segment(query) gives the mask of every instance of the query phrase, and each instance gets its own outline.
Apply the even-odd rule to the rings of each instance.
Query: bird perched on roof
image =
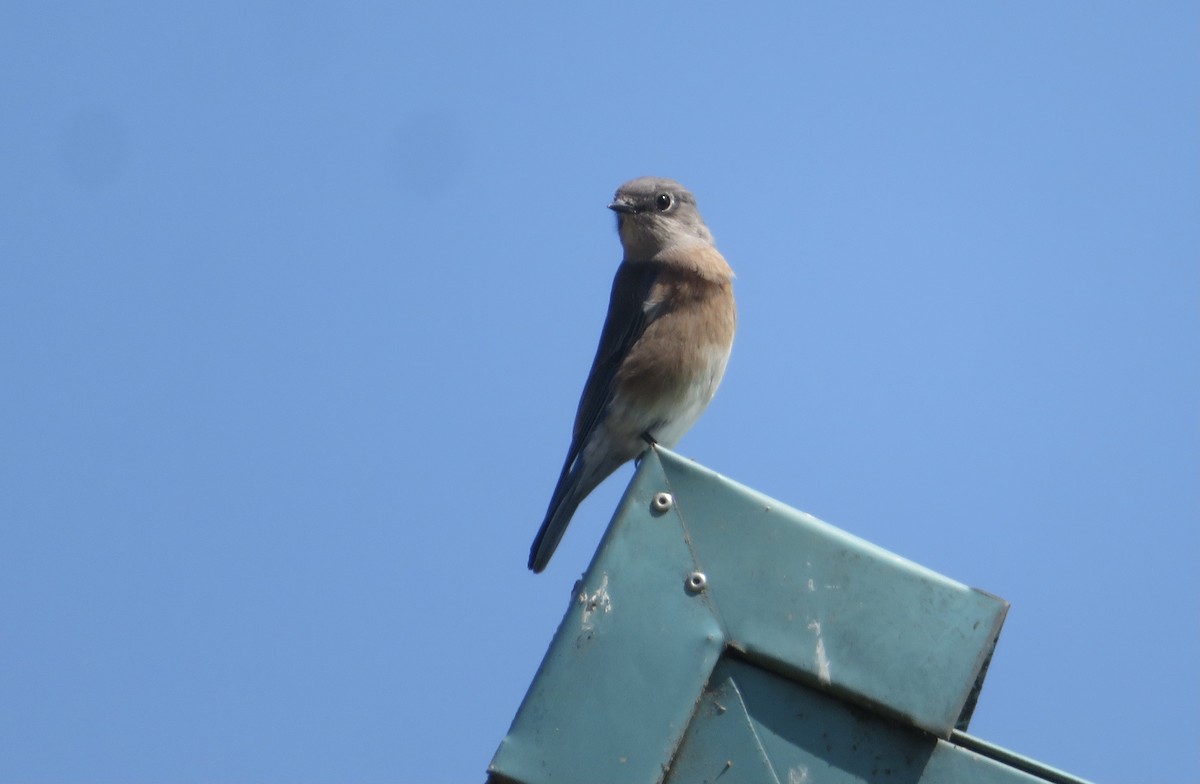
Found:
[[[536,573],[545,569],[579,503],[606,477],[654,443],[672,448],[710,403],[724,373],[735,333],[736,311],[732,288],[733,271],[716,247],[691,192],[673,180],[644,176],[621,185],[609,207],[615,212],[624,256],[614,278],[609,306],[598,347],[577,411],[570,447],[544,519],[531,548],[529,568]]]

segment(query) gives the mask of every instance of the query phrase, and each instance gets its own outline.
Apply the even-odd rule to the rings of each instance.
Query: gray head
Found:
[[[649,260],[665,249],[676,249],[697,244],[711,245],[714,240],[698,211],[693,194],[679,183],[665,178],[643,177],[629,181],[619,187],[609,208],[616,212],[618,229],[625,252],[625,258],[632,260]]]

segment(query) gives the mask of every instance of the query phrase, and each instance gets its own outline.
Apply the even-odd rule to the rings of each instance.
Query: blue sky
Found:
[[[559,468],[620,253],[607,201],[619,183],[646,173],[688,184],[737,276],[740,329],[722,390],[678,451],[731,477],[926,566],[1013,602],[971,730],[983,738],[1096,781],[1192,781],[1200,728],[1200,70],[1200,6],[1187,2],[655,4],[8,3],[0,13],[0,782],[442,782],[481,780],[632,469],[622,469],[584,503],[547,573],[532,577],[524,562]]]

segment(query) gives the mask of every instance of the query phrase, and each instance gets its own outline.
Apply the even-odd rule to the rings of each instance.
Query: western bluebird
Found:
[[[736,317],[731,268],[713,244],[713,237],[699,214],[693,195],[678,183],[668,179],[642,177],[620,186],[610,207],[615,213],[624,256],[616,273],[599,345],[578,407],[571,443],[545,518],[531,548],[529,568],[536,573],[545,569],[579,503],[600,483],[622,465],[656,442],[672,448],[709,404],[723,375],[732,346]]]

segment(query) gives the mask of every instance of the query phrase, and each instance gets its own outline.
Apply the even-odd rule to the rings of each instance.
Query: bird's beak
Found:
[[[633,214],[637,212],[637,210],[633,205],[628,202],[620,200],[615,200],[607,206],[608,208],[620,214]]]

